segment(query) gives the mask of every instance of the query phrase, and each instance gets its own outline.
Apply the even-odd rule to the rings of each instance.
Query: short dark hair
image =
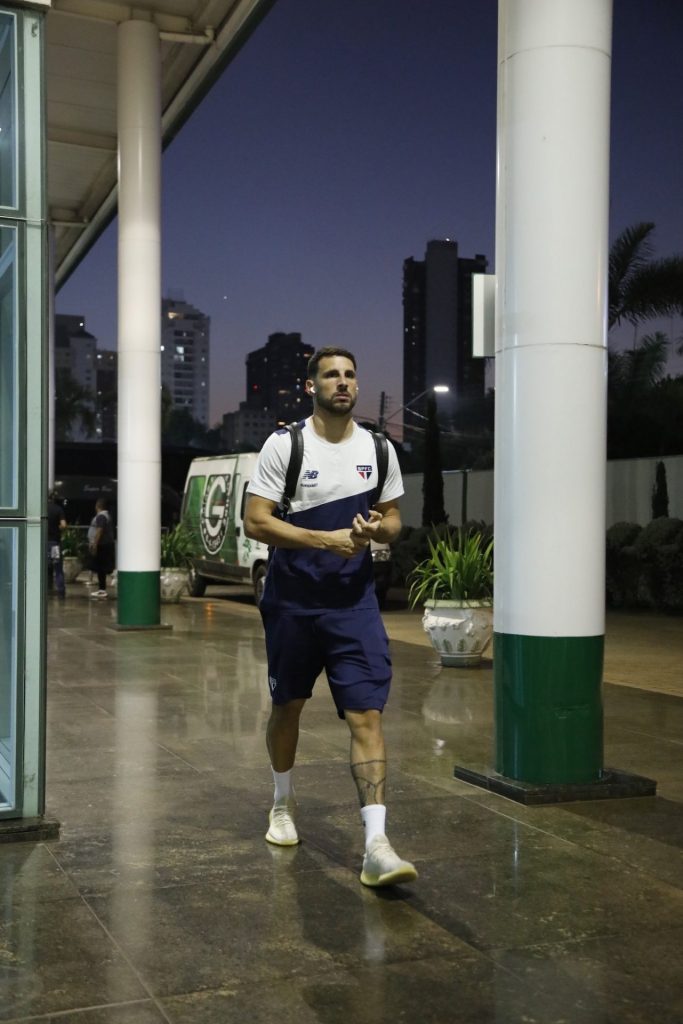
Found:
[[[352,353],[344,348],[332,346],[326,346],[316,351],[311,357],[307,366],[307,375],[309,379],[313,379],[317,375],[319,364],[322,359],[338,356],[349,359],[353,364],[355,371],[357,368],[356,359]]]

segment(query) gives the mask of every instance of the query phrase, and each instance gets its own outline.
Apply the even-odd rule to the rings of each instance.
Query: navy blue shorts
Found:
[[[263,615],[266,639],[269,683],[273,704],[281,705],[293,700],[311,698],[316,678],[325,670],[339,717],[344,718],[344,711],[383,710],[388,696],[391,679],[391,664],[388,648],[388,639],[378,608],[344,609],[305,615],[279,611],[266,611]]]

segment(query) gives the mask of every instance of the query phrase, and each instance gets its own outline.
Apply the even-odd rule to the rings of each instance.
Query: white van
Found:
[[[208,583],[250,581],[259,599],[265,577],[268,557],[268,546],[250,539],[244,533],[243,518],[247,495],[247,487],[258,457],[256,453],[196,458],[191,463],[186,480],[181,511],[181,521],[191,535],[193,542],[191,565],[190,592],[192,596],[202,596]]]
[[[267,569],[268,546],[245,536],[243,521],[247,497],[247,487],[258,457],[257,452],[197,458],[192,461],[186,478],[181,511],[181,521],[194,541],[191,559],[190,594],[201,598],[208,583],[251,582],[257,603],[261,597]],[[372,543],[372,551],[377,597],[382,602],[390,583],[391,559],[389,545]]]

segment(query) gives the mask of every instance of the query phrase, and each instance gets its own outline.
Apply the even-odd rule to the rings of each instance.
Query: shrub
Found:
[[[429,600],[481,601],[491,598],[493,585],[493,540],[485,541],[481,533],[458,529],[441,535],[433,534],[429,539],[429,556],[413,568],[409,575],[411,607]]]
[[[606,536],[607,549],[618,550],[626,546],[633,545],[642,528],[638,523],[618,522],[608,528]]]
[[[650,557],[649,574],[649,581],[652,587],[652,595],[655,606],[658,610],[671,613],[683,613],[683,543],[664,544],[655,549]],[[679,535],[679,542],[683,537],[683,530]]]
[[[453,533],[453,528],[444,523],[432,528],[404,526],[397,541],[392,545],[392,585],[399,587],[408,586],[408,576],[415,567],[430,556],[429,539],[444,539]],[[493,527],[482,522],[471,521],[464,524],[463,531],[467,536],[473,532],[481,533],[485,544],[493,538]]]
[[[163,568],[186,568],[194,547],[191,532],[182,524],[178,524],[173,529],[161,534],[161,544],[160,563]]]
[[[634,542],[637,551],[640,557],[648,558],[653,551],[662,545],[676,544],[680,533],[683,529],[683,521],[675,518],[660,517],[653,520],[643,528]]]
[[[681,591],[683,587],[683,580],[681,576],[681,563],[683,559],[679,554],[683,540],[683,521],[679,519],[660,517],[647,524],[636,539],[634,546],[641,570],[640,602],[664,611],[674,611],[682,609]]]
[[[61,532],[60,539],[61,553],[63,557],[75,557],[80,559],[85,562],[88,557],[88,544],[86,531],[71,526],[66,528]]]

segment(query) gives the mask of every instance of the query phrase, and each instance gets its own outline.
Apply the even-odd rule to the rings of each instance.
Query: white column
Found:
[[[611,58],[611,0],[500,0],[496,249],[496,358],[495,587],[497,767],[503,774],[538,782],[570,782],[595,779],[601,754],[601,708],[599,697],[604,619],[604,585],[607,261],[608,247],[609,106]],[[573,750],[583,746],[586,753],[577,767]]]
[[[160,420],[160,316],[161,294],[160,178],[161,149],[160,47],[158,30],[151,22],[132,20],[119,26],[118,99],[119,168],[118,327],[118,544],[117,555],[120,626],[154,625],[159,623],[158,575],[159,571],[161,469]]]

